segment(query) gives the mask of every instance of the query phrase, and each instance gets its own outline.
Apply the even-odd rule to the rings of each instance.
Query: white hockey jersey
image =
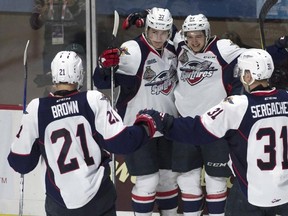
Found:
[[[248,199],[248,202],[256,206],[267,207],[280,205],[288,202],[288,129],[288,93],[283,90],[271,89],[273,90],[262,90],[254,91],[250,94],[238,96],[230,96],[217,105],[212,108],[200,117],[196,115],[195,119],[188,117],[175,119],[172,127],[167,136],[171,139],[196,145],[200,145],[213,142],[221,137],[225,137],[229,143],[233,169],[239,182],[242,191]]]
[[[124,123],[128,125],[133,124],[139,111],[145,109],[153,109],[165,112],[175,116],[178,114],[175,105],[175,101],[173,92],[175,88],[177,80],[176,68],[177,64],[177,57],[172,42],[167,44],[167,45],[162,51],[161,55],[148,43],[143,34],[133,40],[130,40],[122,44],[120,49],[122,52],[120,59],[119,67],[115,74],[115,82],[116,86],[120,86],[120,94],[116,106],[118,112],[123,119]],[[110,87],[110,79],[107,79],[107,85],[103,85],[103,78],[100,78],[98,68],[96,68],[93,78],[95,86],[100,89]],[[162,136],[158,131],[154,136]]]
[[[8,157],[9,164],[16,171],[23,174],[27,173],[34,169],[39,161],[40,155],[44,158],[47,167],[46,176],[46,193],[59,203],[71,209],[82,207],[94,197],[98,190],[104,175],[104,169],[109,168],[109,164],[110,158],[105,153],[104,149],[113,153],[117,153],[121,154],[130,153],[137,149],[149,139],[143,127],[139,126],[126,127],[123,123],[119,115],[111,108],[110,103],[106,96],[97,91],[86,91],[88,92],[75,93],[62,97],[54,97],[38,98],[31,101],[27,107],[27,114],[23,115],[20,129],[11,147],[11,151]]]
[[[232,94],[240,94],[242,85],[239,79],[233,77],[233,71],[237,58],[245,49],[239,47],[231,42],[231,40],[223,39],[220,40],[214,36],[210,40],[204,51],[200,53],[195,53],[190,49],[187,46],[184,42],[181,36],[181,32],[177,32],[174,39],[174,43],[178,58],[177,74],[179,82],[174,91],[175,97],[175,103],[179,113],[182,117],[200,115],[206,110],[217,104],[227,96]]]

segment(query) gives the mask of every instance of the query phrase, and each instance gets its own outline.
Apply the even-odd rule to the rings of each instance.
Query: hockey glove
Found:
[[[147,9],[146,11],[145,9],[144,11],[132,13],[125,19],[122,25],[122,28],[125,30],[129,29],[132,25],[134,25],[138,28],[141,28],[145,26],[145,20],[148,13]]]
[[[288,36],[283,36],[281,37],[277,40],[275,41],[275,45],[279,48],[285,49],[284,48],[287,50],[288,46]]]
[[[154,138],[153,137],[156,131],[157,130],[155,121],[154,120],[150,115],[144,113],[142,114],[137,114],[136,119],[134,123],[134,125],[140,125],[144,127],[147,133],[150,138]]]
[[[157,131],[158,131],[165,135],[169,130],[172,126],[174,119],[174,117],[173,116],[166,113],[155,111],[157,110],[143,110],[139,111],[138,115],[141,115],[150,116],[154,121],[155,122]]]
[[[121,53],[121,51],[117,48],[112,48],[104,51],[100,56],[98,60],[99,63],[101,67],[105,68],[109,68],[117,66],[119,63],[119,57]]]

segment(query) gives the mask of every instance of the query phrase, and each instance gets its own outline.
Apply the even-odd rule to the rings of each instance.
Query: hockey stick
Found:
[[[28,74],[27,57],[27,52],[30,41],[29,39],[26,44],[26,46],[24,52],[23,58],[24,72],[24,86],[23,103],[23,114],[27,114],[26,109],[27,89],[27,80]],[[20,179],[20,192],[19,209],[19,216],[21,216],[23,215],[24,193],[24,174],[21,174]]]
[[[119,15],[117,11],[115,9],[114,14],[114,25],[112,34],[112,38],[111,45],[113,49],[115,45],[115,42],[118,30],[119,24]],[[111,100],[112,106],[114,109],[114,69],[115,68],[111,67]]]
[[[269,11],[273,6],[274,5],[279,1],[277,0],[266,0],[263,5],[260,11],[259,15],[259,19],[260,35],[261,45],[262,49],[266,49],[266,44],[264,30],[264,22],[266,18],[266,16]]]
[[[117,11],[115,9],[114,12],[114,25],[112,33],[112,38],[111,45],[113,49],[114,47],[119,25],[119,15]],[[113,108],[115,108],[114,101],[114,67],[111,67],[111,104]],[[116,163],[115,159],[115,155],[113,153],[112,156],[112,163],[111,167],[112,171],[112,180],[115,185],[116,182],[116,168],[115,163]]]

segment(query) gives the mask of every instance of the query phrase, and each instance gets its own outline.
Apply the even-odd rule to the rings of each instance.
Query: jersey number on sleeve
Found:
[[[79,164],[78,163],[77,158],[74,158],[70,159],[70,163],[65,163],[65,160],[67,160],[67,156],[72,143],[71,135],[69,131],[67,129],[63,128],[59,130],[57,130],[52,132],[51,138],[52,144],[56,143],[59,138],[63,138],[64,140],[62,148],[57,160],[57,162],[61,174],[69,172],[75,170],[79,168]],[[85,163],[86,161],[87,166],[95,164],[94,163],[94,158],[89,156],[89,151],[87,146],[86,137],[84,126],[83,124],[79,124],[77,127],[77,132],[76,136],[79,137],[81,146],[83,152]]]
[[[261,140],[264,136],[268,136],[269,138],[269,145],[265,145],[264,148],[264,152],[269,154],[269,161],[265,162],[261,159],[257,159],[257,166],[262,170],[272,170],[275,168],[276,164],[276,136],[275,131],[271,128],[262,128],[260,129],[259,129],[256,135],[257,140]],[[283,126],[281,130],[280,138],[282,139],[283,150],[283,154],[282,169],[288,169],[288,156],[287,152],[288,148],[287,135],[287,126]]]
[[[219,108],[216,108],[213,112],[211,111],[207,113],[209,117],[210,116],[214,121],[218,115],[222,112],[223,112],[223,109],[222,109],[218,107]]]
[[[113,112],[107,111],[108,120],[111,125],[117,122],[119,122],[119,119],[115,116]]]

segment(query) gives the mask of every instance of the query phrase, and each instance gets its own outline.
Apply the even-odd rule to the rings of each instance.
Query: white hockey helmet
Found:
[[[274,64],[271,56],[267,51],[260,49],[252,48],[254,49],[249,49],[241,54],[238,58],[238,62],[237,66],[239,71],[238,72],[240,76],[241,81],[245,84],[250,85],[256,80],[262,80],[269,79],[271,76],[274,70]],[[249,70],[251,74],[252,78],[252,80],[250,83],[246,83],[243,79],[246,70]]]
[[[148,13],[146,18],[145,27],[145,34],[147,38],[147,35],[148,27],[158,30],[168,30],[169,32],[169,39],[172,34],[173,19],[171,14],[169,10],[168,9],[158,8],[155,7],[150,10],[148,10]]]
[[[80,89],[81,88],[83,84],[84,72],[81,58],[73,51],[61,51],[56,54],[51,64],[52,78],[52,82],[56,84],[61,83],[78,84],[78,89]]]
[[[211,35],[210,24],[208,20],[205,15],[201,14],[197,14],[199,15],[188,15],[184,21],[183,25],[182,26],[182,34],[184,37],[184,38],[186,42],[186,38],[185,33],[192,31],[204,31],[205,33],[206,38],[206,42],[210,39]]]

